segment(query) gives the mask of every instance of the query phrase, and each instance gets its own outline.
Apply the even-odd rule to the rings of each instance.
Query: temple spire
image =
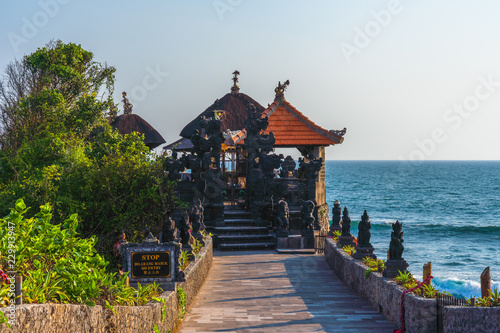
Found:
[[[131,104],[126,96],[127,96],[127,94],[126,92],[122,92],[123,101],[122,99],[122,101],[124,105],[124,114],[130,114],[132,113],[132,109],[133,105]]]
[[[284,92],[290,83],[289,80],[286,80],[282,85],[280,81],[279,80],[278,85],[275,89],[275,94],[276,92],[275,99],[276,100],[284,100]]]
[[[232,77],[233,82],[233,86],[231,88],[231,93],[235,94],[238,93],[239,93],[239,86],[237,85],[238,79],[238,75],[240,75],[240,72],[237,70],[236,70],[232,73],[233,75],[233,79]]]

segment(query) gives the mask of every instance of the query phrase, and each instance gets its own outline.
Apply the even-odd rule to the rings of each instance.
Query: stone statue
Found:
[[[250,162],[250,166],[249,175],[251,176],[248,180],[248,186],[249,190],[250,198],[249,198],[251,202],[259,201],[263,201],[265,195],[264,176],[261,165],[261,158],[257,156]]]
[[[294,175],[295,171],[296,163],[291,156],[287,156],[281,164],[281,170],[280,177],[283,178],[292,178]]]
[[[299,174],[299,178],[307,180],[307,188],[306,192],[308,200],[314,200],[316,193],[316,182],[318,178],[319,172],[323,166],[323,162],[322,158],[315,159],[313,154],[309,153],[307,160],[299,158],[299,168],[298,172]]]
[[[332,213],[332,222],[328,235],[330,236],[334,236],[334,231],[339,231],[342,229],[340,223],[342,210],[340,206],[340,202],[336,199],[333,204]]]
[[[288,237],[289,231],[289,210],[288,203],[284,200],[282,199],[278,201],[277,206],[277,213],[276,220],[277,222],[276,227],[276,231],[277,237]]]
[[[259,113],[256,107],[252,103],[248,103],[247,108],[248,117],[245,126],[247,133],[247,137],[259,135],[262,131],[267,129],[268,123],[268,118],[266,117],[262,118]]]
[[[204,179],[204,185],[203,194],[206,199],[210,203],[220,203],[223,199],[222,194],[222,190],[224,186],[224,182],[222,180],[222,175],[220,170],[209,168],[207,171],[203,172],[200,176],[203,181]]]
[[[193,205],[191,206],[190,219],[192,227],[192,231],[193,235],[194,236],[200,233],[200,230],[204,230],[205,228],[204,224],[203,223],[204,216],[203,215],[204,210],[203,205],[200,199],[196,197],[193,201]]]
[[[349,216],[349,213],[346,206],[344,208],[342,219],[342,236],[352,236],[350,232],[351,222],[351,220]]]
[[[179,180],[181,177],[180,173],[185,169],[187,161],[187,159],[185,156],[179,159],[177,157],[178,155],[176,151],[174,150],[171,157],[166,157],[164,161],[164,167],[167,172],[168,170],[168,176],[170,180]]]
[[[223,137],[220,131],[221,124],[220,120],[212,119],[208,120],[202,119],[201,123],[206,134],[205,138],[202,135],[199,141],[199,148],[200,152],[211,152],[215,155],[218,155],[220,151]]]
[[[290,83],[289,80],[286,80],[282,85],[280,81],[279,80],[278,85],[275,89],[275,100],[280,100],[284,99],[284,92]]]
[[[186,209],[176,209],[172,214],[172,218],[175,222],[176,227],[180,230],[180,239],[182,244],[185,245],[189,245],[191,236],[190,231],[191,226],[190,225],[189,215]]]
[[[344,207],[344,208],[341,225],[342,232],[341,236],[339,236],[337,244],[337,247],[341,248],[345,246],[355,246],[356,244],[354,241],[354,235],[353,237],[350,231],[351,224],[351,221],[347,207]]]
[[[274,178],[275,174],[274,175],[274,170],[279,168],[280,167],[283,156],[282,154],[278,155],[274,154],[266,155],[263,154],[261,158],[261,162],[263,175],[266,179],[270,179]]]
[[[127,94],[126,92],[122,92],[122,96],[123,98],[122,102],[124,103],[124,114],[131,114],[132,112],[133,105],[131,104],[126,96],[127,96]]]
[[[383,276],[387,278],[394,278],[398,276],[399,272],[405,272],[409,264],[402,258],[402,254],[404,250],[403,242],[403,238],[402,223],[396,221],[392,226],[391,240],[389,246],[389,257],[386,263],[386,267],[383,272]]]
[[[314,223],[315,219],[313,215],[314,210],[315,206],[314,202],[310,200],[303,202],[301,212],[302,232],[302,236],[307,236],[314,235]]]
[[[391,239],[389,249],[389,259],[392,260],[402,260],[402,254],[404,250],[404,247],[402,243],[404,242],[403,237],[404,232],[402,230],[402,225],[403,224],[398,221],[397,221],[391,225],[393,230],[391,234]]]
[[[358,245],[360,246],[364,246],[366,247],[371,246],[370,242],[371,234],[370,230],[371,228],[371,224],[369,220],[366,209],[365,209],[360,221],[358,225]]]
[[[175,241],[177,237],[177,229],[175,223],[175,221],[170,217],[163,222],[162,229],[162,235],[161,242],[164,243]]]
[[[356,259],[363,259],[367,257],[372,257],[370,258],[376,259],[376,255],[373,253],[375,249],[373,247],[370,243],[371,234],[370,230],[371,228],[371,224],[366,209],[365,209],[360,221],[358,225],[358,243],[356,247],[356,253],[352,256]]]
[[[306,162],[302,159],[300,167],[302,167],[305,174],[306,179],[309,181],[316,181],[320,170],[321,170],[323,161],[322,158],[314,159],[314,156],[310,153],[308,159],[310,161]]]

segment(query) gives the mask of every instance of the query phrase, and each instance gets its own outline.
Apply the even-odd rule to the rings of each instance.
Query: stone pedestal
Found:
[[[372,259],[377,259],[376,255],[372,252],[374,252],[374,248],[371,246],[356,246],[356,251],[353,255],[353,258],[361,260],[367,257],[374,258]]]
[[[211,203],[204,206],[204,224],[208,226],[215,227],[219,227],[224,226],[224,206],[221,202],[221,204],[215,204]]]
[[[276,232],[276,236],[279,238],[287,238],[289,235],[289,231],[287,230],[281,229],[277,229]]]
[[[340,202],[337,200],[334,201],[334,206],[332,210],[332,224],[331,224],[329,229],[328,236],[334,237],[334,231],[338,231],[341,232],[342,228],[341,224],[340,223],[342,210],[341,212]]]
[[[329,229],[328,236],[334,237],[334,231],[338,231],[341,232],[342,228],[340,225],[341,224],[334,225],[333,222]]]
[[[310,229],[302,229],[301,234],[302,237],[309,238],[314,238],[314,230]]]
[[[394,278],[398,276],[399,275],[399,271],[404,272],[405,272],[407,267],[409,266],[407,262],[403,259],[399,260],[388,260],[386,263],[386,268],[383,272],[383,277],[390,278]]]
[[[356,246],[356,243],[354,242],[354,238],[351,234],[351,236],[340,236],[338,239],[337,246],[338,248],[342,248],[345,246]]]
[[[277,237],[277,249],[314,249],[314,233],[312,237],[304,237],[297,235],[291,235],[288,237]]]

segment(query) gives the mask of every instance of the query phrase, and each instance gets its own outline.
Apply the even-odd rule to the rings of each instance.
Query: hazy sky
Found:
[[[121,91],[127,91],[136,112],[155,127],[169,143],[177,139],[183,126],[230,90],[232,71],[240,70],[240,90],[265,106],[273,101],[276,82],[289,79],[291,83],[285,94],[286,99],[309,118],[326,129],[348,129],[344,143],[327,149],[327,159],[500,159],[500,1],[409,1],[345,0],[341,1],[287,0],[128,1],[58,0],[25,1],[3,0],[0,15],[0,66],[2,71],[9,62],[42,47],[51,39],[73,42],[94,53],[96,59],[116,67],[115,102],[121,101]]]

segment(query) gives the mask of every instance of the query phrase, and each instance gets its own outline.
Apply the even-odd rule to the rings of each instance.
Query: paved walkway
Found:
[[[213,264],[208,277],[185,318],[179,332],[184,333],[219,332],[285,332],[289,333],[302,332],[368,332],[372,333],[391,332],[395,327],[367,303],[352,292],[334,275],[321,255],[278,254],[274,251],[216,252],[214,254]]]

